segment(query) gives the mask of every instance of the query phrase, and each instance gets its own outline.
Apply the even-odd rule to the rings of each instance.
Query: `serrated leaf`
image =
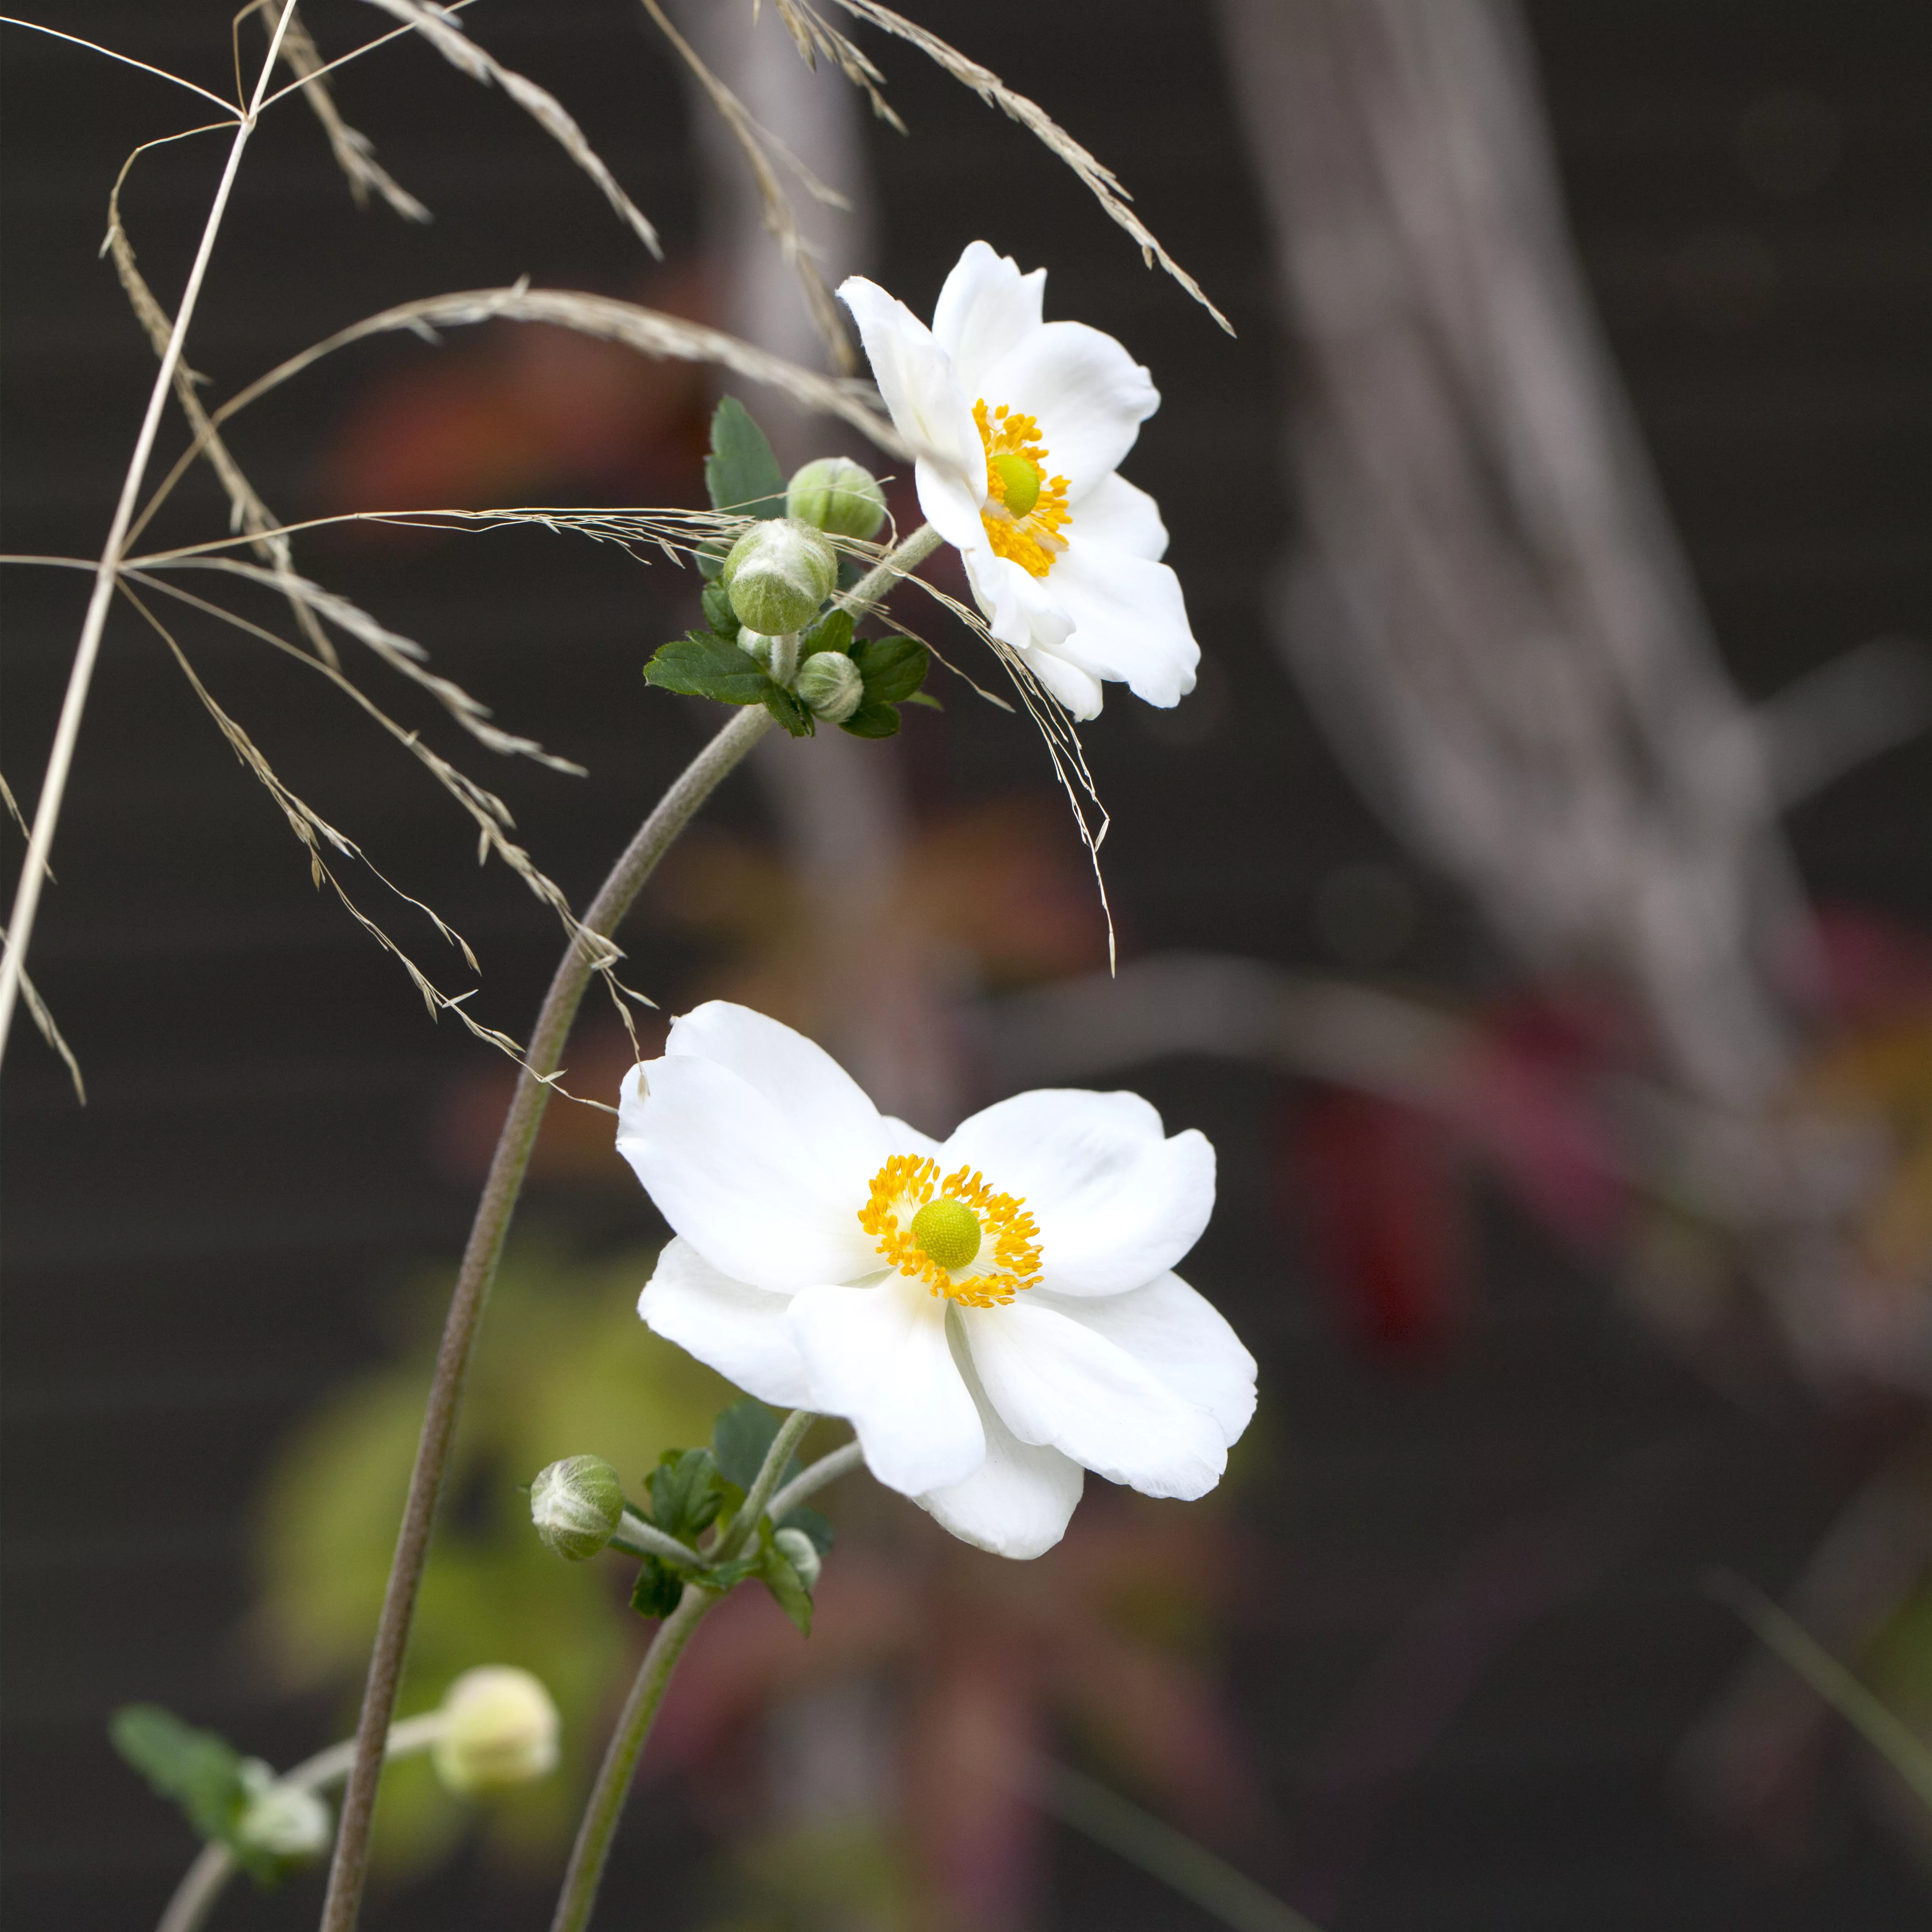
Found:
[[[762,1552],[755,1545],[748,1553],[704,1572],[696,1579],[704,1588],[723,1594],[749,1576],[759,1572],[762,1561]]]
[[[712,1435],[712,1450],[718,1467],[724,1478],[747,1492],[754,1483],[780,1426],[778,1418],[764,1404],[747,1396],[725,1408],[716,1419]]]
[[[800,1504],[788,1512],[779,1526],[799,1530],[811,1540],[821,1557],[831,1552],[836,1535],[832,1524],[821,1513],[808,1505]]]
[[[632,1592],[631,1607],[646,1618],[662,1619],[674,1611],[682,1593],[686,1578],[670,1565],[654,1556],[645,1559]]]
[[[241,1755],[217,1733],[194,1728],[162,1707],[144,1703],[122,1708],[113,1714],[109,1726],[110,1740],[121,1756],[144,1776],[158,1794],[177,1802],[201,1838],[227,1841],[247,1796]]]
[[[849,611],[835,610],[826,613],[800,634],[799,652],[800,662],[811,656],[828,650],[850,653],[854,620]]]
[[[760,1550],[758,1572],[776,1601],[805,1636],[810,1636],[812,1618],[812,1599],[790,1559],[773,1544],[767,1544]]]
[[[711,633],[693,632],[685,638],[662,645],[644,668],[646,682],[678,694],[712,698],[729,704],[744,705],[764,702],[765,692],[777,688],[765,671],[736,645]]]
[[[896,706],[890,704],[865,703],[842,724],[841,728],[852,735],[868,738],[886,738],[896,734],[900,728],[900,716]]]
[[[811,711],[793,694],[766,676],[760,697],[775,720],[794,737],[814,735],[816,722]]]
[[[764,433],[736,397],[727,396],[719,402],[711,422],[711,452],[705,463],[706,482],[713,509],[758,518],[778,518],[784,514],[786,479]]]
[[[658,1528],[682,1541],[690,1543],[715,1520],[724,1502],[718,1466],[709,1448],[667,1450],[649,1476],[652,1519]]]
[[[928,648],[910,637],[896,636],[866,640],[854,646],[850,653],[864,680],[865,704],[898,703],[907,699],[921,688],[930,664]]]
[[[714,582],[708,584],[701,595],[701,607],[706,622],[712,633],[726,640],[734,640],[742,626],[731,606],[728,594],[721,584]]]

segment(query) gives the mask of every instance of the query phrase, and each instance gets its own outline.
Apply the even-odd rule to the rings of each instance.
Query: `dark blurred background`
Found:
[[[1094,1501],[1080,1576],[1119,1574],[1102,1595],[1179,1589],[1184,1640],[1161,1651],[1172,1696],[1112,1741],[1050,1682],[1083,1635],[856,1502],[854,1573],[910,1575],[1007,1619],[1030,1664],[1002,1661],[980,1690],[910,1636],[879,1670],[891,1710],[1005,1697],[1030,1735],[1210,1840],[1334,1931],[1340,1928],[1894,1927],[1923,1917],[1922,1821],[1860,1744],[1803,1713],[1772,1790],[1740,1797],[1700,1754],[1754,1640],[1705,1588],[1727,1566],[1777,1596],[1810,1564],[1918,1428],[1924,1384],[1808,1358],[1790,1322],[1688,1333],[1654,1300],[1627,1204],[1573,1224],[1538,1213],[1527,1161],[1235,1044],[1209,1054],[1129,1040],[1096,1084],[1118,1078],[1220,1155],[1221,1206],[1189,1275],[1227,1312],[1262,1361],[1262,1408],[1224,1503],[1190,1528]],[[111,1754],[104,1725],[115,1706],[151,1698],[286,1764],[344,1727],[356,1673],[290,1613],[302,1563],[260,1528],[265,1472],[309,1444],[280,1494],[329,1492],[326,1447],[299,1436],[346,1388],[418,1360],[459,1250],[502,1066],[451,1019],[434,1025],[395,965],[328,896],[158,640],[130,611],[112,622],[56,854],[32,969],[86,1074],[88,1105],[24,1026],[9,1059],[4,1174],[4,1888],[22,1925],[137,1924],[193,1850],[179,1820]],[[921,314],[967,241],[1049,266],[1048,314],[1091,322],[1150,364],[1164,398],[1128,472],[1158,496],[1209,662],[1202,690],[1171,716],[1118,692],[1083,734],[1112,817],[1104,854],[1124,962],[1186,952],[1262,963],[1274,986],[1370,988],[1450,1020],[1518,1073],[1610,1084],[1656,1066],[1612,996],[1529,958],[1330,749],[1278,646],[1280,568],[1297,524],[1290,422],[1319,382],[1276,268],[1270,206],[1228,78],[1227,16],[1199,6],[922,0],[917,17],[1041,102],[1117,169],[1153,228],[1226,310],[1234,338],[1137,257],[1064,170],[911,50],[875,36],[908,139],[862,122],[872,196],[870,271]],[[1727,673],[1754,701],[1875,639],[1932,625],[1932,17],[1902,2],[1530,6],[1526,13],[1574,244]],[[332,331],[395,302],[529,277],[732,320],[728,225],[663,42],[620,0],[486,0],[464,17],[506,62],[551,87],[659,227],[666,259],[651,262],[593,190],[502,98],[406,41],[344,70],[337,98],[433,223],[354,207],[314,122],[290,100],[266,122],[246,163],[188,358],[218,398]],[[646,691],[642,658],[691,620],[694,581],[619,549],[517,530],[460,536],[350,528],[304,538],[304,568],[428,647],[504,724],[589,768],[584,778],[488,758],[370,668],[365,682],[500,792],[529,850],[578,903],[707,728],[706,707]],[[403,335],[328,359],[237,422],[232,436],[256,486],[289,520],[374,506],[700,502],[704,426],[716,391],[704,371],[512,328]],[[100,258],[107,192],[136,142],[198,111],[164,82],[8,29],[4,98],[5,547],[83,558],[98,548],[151,378],[152,362]],[[934,1107],[1034,1083],[1014,1058],[1028,992],[1104,964],[1085,862],[1044,753],[1025,722],[936,684],[948,707],[858,750],[886,774],[903,831],[902,897],[869,914],[904,935],[948,1030]],[[520,1036],[557,947],[555,922],[499,865],[478,868],[460,816],[398,750],[298,667],[184,614],[177,636],[285,779],[476,947],[473,1011]],[[669,1010],[719,990],[754,999],[836,1046],[853,1030],[853,973],[823,929],[794,783],[767,760],[734,779],[624,933],[628,976]],[[1797,1054],[1802,1084],[1863,1079],[1920,1120],[1928,1105],[1923,827],[1932,813],[1922,742],[1886,748],[1806,802],[1785,823],[1805,895],[1877,986],[1892,1060],[1828,1059],[1852,1035],[1811,1025]],[[948,1850],[914,1818],[914,1877],[808,1910],[732,1849],[772,1843],[770,1820],[701,1795],[786,1734],[782,1691],[704,1765],[636,1804],[605,1915],[612,1924],[923,1923],[920,1887],[944,1889]],[[620,1322],[642,1275],[650,1207],[579,1122],[553,1132],[528,1201],[540,1308],[547,1270]],[[485,1830],[397,1876],[370,1914],[374,1926],[522,1924],[542,1909],[549,1841]],[[57,569],[10,569],[2,770],[32,798],[87,589]],[[1000,1908],[1043,1924],[1182,1928],[1208,1921],[1070,1831]],[[172,302],[219,167],[219,136],[143,158],[124,193],[142,270]],[[230,85],[226,10],[71,0],[50,20],[222,89]],[[1926,1673],[1900,1618],[1920,1560],[1843,1631],[1899,1700]],[[365,874],[344,874],[359,902],[454,990],[470,982],[422,918]],[[226,506],[196,475],[155,526],[167,541],[220,534]],[[381,16],[346,4],[304,8],[325,55],[354,44]],[[588,1006],[575,1063],[612,1082],[625,1057]],[[220,1922],[300,1924],[316,1881]],[[1197,1816],[1176,1768],[1212,1761],[1220,1798]],[[852,447],[771,409],[781,448]],[[1518,1122],[1546,1148],[1571,1124],[1562,1104]],[[1185,1720],[1215,1741],[1191,1757],[1162,1730]]]

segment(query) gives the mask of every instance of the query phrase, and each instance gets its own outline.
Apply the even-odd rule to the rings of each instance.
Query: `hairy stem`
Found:
[[[637,1763],[679,1658],[698,1623],[721,1597],[695,1582],[687,1583],[676,1607],[660,1625],[639,1670],[605,1753],[578,1833],[552,1922],[552,1932],[580,1932],[587,1925]]]
[[[919,526],[848,591],[833,599],[833,608],[850,612],[856,622],[900,580],[939,547],[944,539],[929,523]]]
[[[766,1510],[776,1524],[820,1489],[862,1464],[862,1447],[856,1440],[817,1460],[772,1497]]]
[[[403,1520],[376,1636],[357,1736],[358,1756],[346,1793],[322,1924],[324,1932],[350,1932],[359,1912],[382,1750],[398,1689],[405,1651],[462,1393],[484,1306],[550,1090],[545,1076],[555,1073],[578,1007],[600,960],[586,934],[608,939],[669,847],[716,786],[742,759],[772,724],[762,706],[738,710],[663,796],[607,878],[559,965],[537,1020],[478,1206],[445,1324]]]
[[[285,0],[248,111],[241,116],[160,362],[100,559],[34,812],[32,832],[6,930],[8,936],[0,963],[0,1060],[4,1056],[54,836],[129,529],[159,426],[244,150],[255,128],[261,103],[295,8],[295,0]]]
[[[157,1932],[199,1932],[236,1868],[232,1856],[220,1841],[209,1841],[189,1868],[158,1922]],[[293,1767],[278,1781],[280,1786],[316,1792],[341,1780],[350,1770],[355,1755],[353,1738],[335,1743]],[[392,1760],[426,1749],[436,1742],[446,1728],[446,1719],[438,1710],[398,1724],[389,1732],[386,1748],[386,1758]]]
[[[746,1542],[757,1536],[758,1525],[789,1462],[816,1418],[812,1412],[800,1408],[790,1413],[777,1432],[740,1512],[712,1556],[713,1562],[728,1562],[740,1553]]]

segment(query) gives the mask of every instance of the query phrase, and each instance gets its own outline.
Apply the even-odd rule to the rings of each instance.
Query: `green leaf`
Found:
[[[896,636],[864,641],[854,646],[851,654],[864,679],[866,704],[901,702],[920,689],[929,666],[929,653],[926,646],[908,637]]]
[[[178,1802],[196,1832],[203,1838],[228,1841],[247,1797],[240,1755],[215,1732],[195,1729],[160,1706],[146,1704],[124,1707],[114,1713],[109,1726],[110,1739],[119,1755],[145,1776],[157,1793]]]
[[[747,1396],[726,1408],[716,1418],[712,1436],[712,1451],[721,1474],[742,1491],[749,1492],[780,1426],[778,1418],[764,1404]]]
[[[929,693],[922,690],[911,694],[900,702],[942,712],[944,708],[941,702]]]
[[[686,1580],[679,1570],[655,1556],[646,1558],[637,1578],[631,1597],[632,1608],[643,1616],[661,1620],[674,1610],[681,1597]]]
[[[760,1552],[759,1573],[776,1601],[804,1636],[810,1636],[812,1618],[812,1600],[793,1564],[774,1544],[766,1543]]]
[[[898,710],[890,704],[863,703],[849,718],[842,722],[841,728],[853,735],[868,738],[885,738],[896,734],[901,727]]]
[[[788,1512],[779,1527],[798,1529],[808,1537],[822,1557],[831,1551],[835,1539],[832,1526],[823,1514],[808,1505],[800,1504]]]
[[[682,1541],[690,1543],[715,1520],[724,1502],[718,1466],[709,1448],[667,1450],[648,1478],[652,1502],[652,1518],[658,1528]]]
[[[760,697],[775,720],[794,737],[814,735],[816,722],[810,710],[793,694],[766,676]]]
[[[693,632],[684,639],[664,644],[646,665],[644,674],[647,683],[682,694],[709,698],[729,704],[746,705],[765,701],[764,692],[777,688],[764,670],[734,644],[710,633]]]
[[[734,640],[742,626],[730,603],[728,595],[720,584],[708,583],[702,594],[701,602],[704,616],[711,632],[721,638]]]
[[[786,480],[765,435],[736,397],[727,396],[719,402],[711,423],[711,452],[705,464],[706,482],[714,509],[760,518],[781,518],[784,513]]]
[[[755,1544],[749,1552],[729,1562],[706,1570],[695,1579],[706,1588],[722,1595],[749,1576],[760,1571],[763,1552]]]
[[[800,634],[799,654],[801,662],[808,656],[826,650],[850,652],[853,620],[850,611],[834,610],[826,613]]]

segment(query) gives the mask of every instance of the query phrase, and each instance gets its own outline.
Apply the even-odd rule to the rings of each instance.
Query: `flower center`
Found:
[[[941,1180],[937,1162],[919,1156],[894,1156],[872,1177],[868,1202],[856,1217],[890,1266],[908,1279],[925,1282],[930,1292],[976,1308],[1004,1305],[1038,1281],[1041,1259],[1037,1227],[1019,1198],[992,1191],[980,1173],[964,1166]]]
[[[1055,556],[1067,546],[1060,532],[1069,520],[1067,478],[1048,475],[1048,453],[1040,440],[1036,418],[1012,412],[1005,404],[991,410],[982,398],[973,408],[986,454],[988,500],[982,513],[982,521],[994,552],[1016,562],[1036,578],[1047,576]]]

